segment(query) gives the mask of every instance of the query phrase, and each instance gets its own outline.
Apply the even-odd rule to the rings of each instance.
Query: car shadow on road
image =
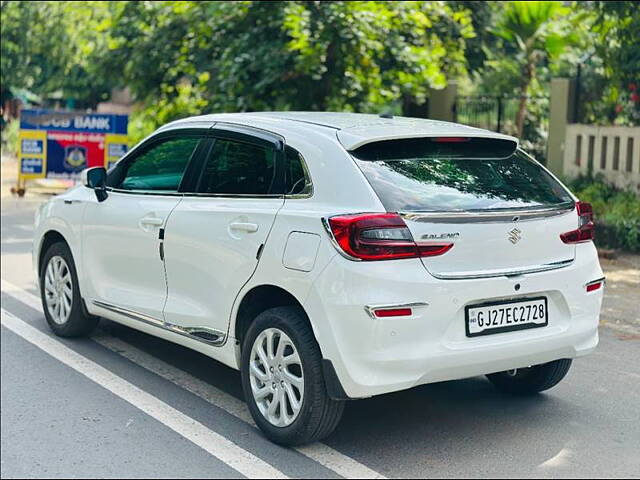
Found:
[[[571,428],[564,430],[558,426],[568,421],[566,403],[561,397],[543,393],[529,397],[520,397],[499,393],[483,376],[425,385],[404,391],[347,403],[343,420],[327,443],[344,453],[367,463],[380,471],[393,471],[395,475],[415,476],[418,470],[421,476],[442,475],[445,468],[448,475],[474,476],[483,473],[489,475],[503,475],[510,471],[507,460],[512,460],[514,476],[525,472],[540,475],[539,465],[554,457],[572,441]],[[492,457],[502,466],[494,470]]]
[[[420,386],[409,390],[360,400],[347,402],[343,419],[336,430],[325,443],[379,471],[414,476],[417,471],[437,475],[441,468],[447,468],[447,474],[473,475],[470,464],[486,465],[494,455],[496,461],[504,463],[506,457],[519,465],[517,472],[530,471],[534,473],[537,466],[558,454],[572,439],[571,428],[560,434],[557,430],[558,422],[571,422],[571,418],[580,413],[568,408],[562,397],[551,394],[541,394],[530,397],[518,397],[499,393],[483,376]],[[239,399],[244,399],[238,372],[197,352],[117,324],[102,320],[103,329],[132,345]],[[523,448],[527,450],[526,459],[522,457]]]

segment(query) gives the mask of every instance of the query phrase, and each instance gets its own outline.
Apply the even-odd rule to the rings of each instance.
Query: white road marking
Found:
[[[54,358],[70,367],[163,424],[248,478],[287,478],[284,474],[269,464],[198,422],[106,369],[31,326],[26,322],[2,308],[1,313],[1,324]]]
[[[229,394],[218,389],[210,384],[195,377],[113,336],[109,335],[102,330],[91,338],[106,348],[128,359],[134,363],[166,379],[217,407],[222,409],[243,421],[257,428],[244,402]],[[380,474],[351,458],[322,443],[293,448],[316,462],[346,478],[386,478]]]
[[[3,244],[14,244],[27,243],[31,244],[33,239],[29,238],[24,239],[18,238],[3,238],[1,242]]]
[[[42,313],[43,313],[41,299],[37,296],[17,286],[12,283],[5,280],[6,279],[1,279],[0,287],[1,291],[9,295],[15,299]]]
[[[542,463],[537,466],[538,469],[555,468],[565,467],[569,466],[570,460],[573,453],[571,449],[565,446],[559,451],[556,455]]]
[[[107,334],[99,329],[97,334],[92,336],[93,340],[112,351],[201,398],[215,406],[224,410],[239,419],[255,427],[253,420],[244,402],[189,374],[117,338]],[[294,449],[329,469],[346,478],[370,478],[385,479],[383,475],[326,445],[321,443],[316,443]],[[2,279],[1,287],[3,291],[21,302],[41,312],[42,306],[40,298]]]

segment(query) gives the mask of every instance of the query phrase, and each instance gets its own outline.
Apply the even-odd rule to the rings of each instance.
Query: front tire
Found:
[[[87,314],[82,303],[76,270],[72,254],[67,244],[63,242],[55,242],[45,252],[40,273],[40,290],[43,309],[47,323],[55,334],[62,337],[73,337],[86,336],[94,329],[98,322],[98,318]]]
[[[244,395],[254,421],[271,441],[286,446],[302,445],[319,440],[329,435],[340,421],[344,407],[344,402],[331,399],[327,393],[323,375],[321,352],[302,310],[297,307],[276,307],[262,312],[255,320],[247,332],[243,343],[241,372]]]
[[[506,393],[517,395],[532,395],[551,388],[559,383],[567,374],[572,362],[571,358],[558,360],[526,368],[510,370],[487,375],[488,380],[499,390]]]

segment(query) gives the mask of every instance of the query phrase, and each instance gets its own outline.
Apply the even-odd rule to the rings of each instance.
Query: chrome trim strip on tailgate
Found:
[[[407,220],[424,223],[499,223],[525,221],[562,215],[570,212],[574,210],[575,206],[573,203],[569,206],[531,209],[504,211],[505,210],[471,211],[433,212],[398,212],[402,217]]]
[[[491,278],[505,276],[515,276],[533,273],[537,273],[547,271],[563,268],[573,263],[575,259],[570,259],[537,266],[525,267],[520,267],[512,269],[495,271],[469,272],[437,273],[429,272],[435,277],[439,279],[448,280]]]
[[[226,340],[226,333],[207,327],[184,327],[164,322],[164,321],[148,315],[137,312],[115,305],[92,299],[92,303],[96,306],[130,318],[162,329],[168,331],[214,346],[223,346]]]

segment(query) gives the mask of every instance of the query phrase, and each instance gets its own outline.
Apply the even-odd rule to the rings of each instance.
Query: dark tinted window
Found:
[[[286,193],[292,195],[307,194],[311,192],[311,183],[304,166],[304,161],[300,153],[287,145],[286,150]]]
[[[388,160],[357,160],[359,166],[388,211],[439,211],[496,209],[550,206],[573,201],[567,191],[535,162],[519,151],[503,159],[475,158],[458,158],[428,152],[422,156],[412,155],[403,158],[388,150]]]
[[[109,175],[107,185],[113,187],[125,190],[163,191],[168,192],[177,191],[188,163],[199,141],[198,137],[181,137],[169,139],[153,146],[130,162],[119,164]]]
[[[223,194],[261,195],[273,193],[275,179],[275,151],[268,147],[229,140],[217,139],[205,165],[198,189],[199,193]]]

